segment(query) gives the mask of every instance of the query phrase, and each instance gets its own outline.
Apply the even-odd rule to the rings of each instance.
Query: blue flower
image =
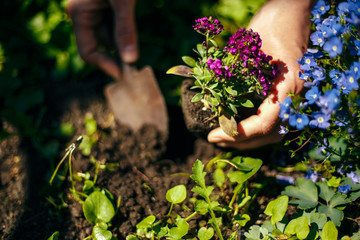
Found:
[[[279,104],[280,105],[280,109],[279,116],[282,120],[283,121],[288,120],[290,116],[291,110],[290,105],[291,107],[292,102],[290,97],[288,97],[284,99],[284,102]]]
[[[329,114],[325,114],[322,112],[314,112],[311,117],[314,119],[309,122],[309,126],[313,128],[327,129],[330,125],[329,121],[330,117],[330,115]]]
[[[351,179],[351,180],[354,184],[358,184],[360,181],[360,176],[358,175],[353,171],[350,171],[352,172],[346,174],[347,177]]]
[[[352,44],[349,44],[350,54],[354,56],[356,56],[354,55],[360,56],[360,41],[356,39],[352,41]]]
[[[301,130],[308,125],[309,121],[309,119],[307,115],[299,113],[298,113],[294,115],[290,115],[289,120],[289,122],[290,126],[295,127],[299,130]]]
[[[330,89],[332,90],[327,90],[324,95],[320,96],[319,97],[318,101],[316,103],[321,109],[322,112],[326,114],[331,114],[340,107],[340,93],[338,89]]]
[[[313,11],[319,12],[322,15],[326,13],[330,8],[330,4],[323,0],[318,0],[313,8],[312,12]]]
[[[341,75],[340,79],[337,83],[337,87],[342,90],[343,94],[349,94],[352,90],[356,90],[360,87],[359,86],[358,82],[355,76],[355,73],[347,70]]]
[[[300,58],[298,62],[300,65],[300,69],[305,70],[312,70],[310,69],[314,67],[317,66],[317,64],[315,60],[312,55],[313,54],[309,54],[305,53],[301,59]]]
[[[310,105],[315,103],[319,97],[320,96],[320,92],[318,88],[318,87],[314,86],[316,87],[313,87],[305,93],[305,97],[308,101],[308,105],[309,103]]]
[[[325,41],[324,37],[321,32],[317,31],[313,32],[310,36],[310,40],[311,40],[313,45],[322,47],[324,45]]]
[[[351,190],[351,186],[349,185],[343,185],[338,187],[338,192],[345,194],[346,194]]]
[[[281,135],[284,135],[288,133],[288,129],[285,127],[281,125],[280,126],[280,130],[277,132]]]
[[[343,46],[341,40],[337,37],[331,37],[330,40],[325,43],[323,49],[328,53],[331,58],[335,58],[336,56],[341,54],[343,49]]]
[[[318,59],[323,57],[325,55],[322,53],[323,52],[316,49],[307,49],[307,53],[312,55],[314,58]]]
[[[340,78],[341,74],[339,70],[337,69],[332,69],[329,73],[329,75],[332,80],[332,82],[336,84],[337,82]]]
[[[339,15],[345,15],[349,13],[350,13],[350,4],[347,2],[342,2],[338,4],[337,10]]]
[[[360,76],[360,62],[353,62],[350,67],[350,71],[353,75],[354,74],[355,79],[358,80],[359,80]]]
[[[295,182],[295,178],[290,176],[276,175],[276,182],[277,184],[285,186],[289,185],[293,185]]]
[[[316,183],[319,177],[321,175],[314,170],[309,169],[306,174],[305,177],[305,179],[310,180],[315,183],[315,181]]]
[[[299,77],[301,80],[308,81],[310,79],[311,75],[312,75],[310,70],[306,71],[303,72],[301,70],[299,73]]]

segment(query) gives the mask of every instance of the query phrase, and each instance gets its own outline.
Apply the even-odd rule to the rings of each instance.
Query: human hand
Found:
[[[220,127],[211,131],[208,136],[208,141],[217,144],[222,147],[229,147],[241,150],[256,148],[267,144],[279,142],[283,137],[279,133],[281,123],[278,116],[280,109],[279,103],[283,102],[290,92],[297,94],[300,93],[303,87],[303,81],[298,78],[300,69],[297,60],[300,59],[307,48],[310,31],[310,24],[309,19],[312,2],[311,0],[273,0],[267,2],[256,14],[252,19],[248,27],[259,33],[262,40],[262,51],[268,55],[273,56],[273,63],[278,65],[278,73],[276,79],[274,79],[272,91],[259,107],[256,114],[249,117],[243,120],[238,123],[238,130],[239,134],[235,137],[231,137],[223,132]]]
[[[118,63],[105,52],[99,49],[103,46],[110,46],[114,47],[114,40],[111,36],[115,35],[115,48],[118,52],[122,61],[128,63],[135,62],[138,58],[137,34],[135,26],[134,15],[135,0],[70,0],[67,6],[67,11],[72,21],[75,35],[80,56],[88,63],[100,68],[109,75],[116,79],[120,78],[121,72]],[[111,11],[113,12],[114,18],[112,18]],[[111,21],[116,21],[113,25]],[[114,29],[110,28],[114,25]]]

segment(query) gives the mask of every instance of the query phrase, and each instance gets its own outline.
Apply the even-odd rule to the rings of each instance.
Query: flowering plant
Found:
[[[260,50],[262,43],[259,34],[251,30],[241,29],[231,36],[226,46],[221,49],[213,38],[223,32],[223,27],[219,20],[209,17],[203,17],[195,21],[194,30],[205,36],[205,41],[197,46],[195,52],[199,55],[197,60],[187,56],[182,57],[187,66],[181,65],[169,69],[167,73],[179,75],[194,78],[194,86],[191,88],[199,90],[197,94],[192,98],[192,102],[202,101],[204,104],[204,109],[211,109],[213,114],[212,118],[218,117],[220,126],[228,135],[233,136],[237,135],[237,124],[235,118],[238,114],[238,108],[241,106],[250,108],[255,106],[249,98],[249,93],[256,93],[260,96],[266,96],[271,85],[271,80],[276,76],[276,67],[270,63],[272,57],[267,55]]]
[[[360,48],[359,26],[360,22],[360,3],[355,1],[342,2],[337,7],[329,4],[323,0],[319,0],[312,11],[314,26],[314,30],[310,37],[313,46],[303,56],[298,62],[302,71],[298,75],[304,82],[305,92],[304,96],[289,96],[281,105],[280,116],[284,121],[288,120],[290,126],[299,130],[303,130],[299,138],[304,143],[312,142],[317,150],[312,152],[311,156],[334,164],[339,161],[339,167],[347,168],[351,165],[358,164],[360,151],[359,147],[360,141],[359,135],[360,125],[359,119],[360,113],[360,98],[359,94],[360,64],[359,60]],[[288,128],[283,127],[282,132],[286,132]]]

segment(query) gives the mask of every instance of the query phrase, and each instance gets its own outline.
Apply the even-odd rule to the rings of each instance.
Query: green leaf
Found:
[[[227,111],[223,110],[220,110],[219,120],[219,124],[222,130],[228,135],[232,137],[238,135],[238,128],[237,123],[234,117],[230,115]]]
[[[350,202],[351,202],[351,200],[347,198],[348,197],[344,194],[338,192],[330,199],[329,206],[329,207],[333,207],[332,208],[336,207],[340,205],[346,204]]]
[[[310,233],[310,229],[308,224],[308,220],[306,216],[301,216],[301,217],[291,220],[286,227],[284,234],[291,235],[296,234],[296,237],[299,239],[305,239],[308,235]]]
[[[270,202],[269,203],[266,208],[264,212],[266,214],[270,216],[271,216],[271,224],[274,225],[276,224],[274,223],[281,221],[283,218],[287,210],[289,198],[288,196],[281,196],[276,199]]]
[[[136,228],[140,229],[141,228],[151,228],[156,219],[157,218],[153,215],[151,215],[149,216],[144,219],[139,223],[136,226]]]
[[[356,191],[358,192],[352,192],[349,197],[350,200],[353,201],[357,200],[360,196],[360,191]]]
[[[203,227],[201,227],[198,232],[197,237],[198,235],[199,240],[209,240],[213,237],[214,233],[214,229],[211,227],[207,228]]]
[[[338,231],[336,227],[332,221],[328,221],[324,226],[321,233],[321,239],[324,240],[337,240],[338,236]]]
[[[192,69],[190,67],[183,65],[178,65],[173,67],[166,71],[168,72],[165,73],[170,74],[177,75],[185,77],[193,77],[192,73],[193,73]]]
[[[178,218],[175,223],[176,225],[176,227],[172,227],[169,231],[167,235],[169,237],[175,239],[180,239],[188,233],[189,225],[186,221],[186,220],[182,218]]]
[[[200,187],[205,188],[205,178],[206,172],[203,171],[204,167],[204,166],[200,160],[198,159],[197,159],[194,164],[192,168],[193,174],[190,176]]]
[[[104,223],[99,223],[101,224],[97,224],[93,229],[92,235],[92,239],[97,240],[111,240],[112,238],[112,232],[107,230],[107,225]]]
[[[205,198],[209,197],[212,192],[214,188],[215,187],[209,186],[206,188],[202,188],[198,186],[195,186],[192,190],[193,192],[198,194],[202,197]]]
[[[235,166],[239,169],[246,169],[246,171],[233,171],[227,174],[231,182],[235,182],[239,184],[241,184],[248,180],[251,177],[259,170],[262,164],[262,160],[254,158],[248,157],[242,157],[240,158],[236,158],[237,160],[241,159],[241,162],[238,162]],[[234,160],[230,162],[234,163]]]
[[[331,219],[333,223],[337,226],[340,226],[342,219],[343,221],[344,215],[343,211],[336,208],[332,208],[328,206],[324,205],[322,205],[318,207],[318,211],[319,213],[323,213]]]
[[[59,235],[59,231],[57,231],[53,233],[47,240],[58,240]]]
[[[320,197],[326,201],[328,202],[332,198],[335,193],[334,192],[332,188],[331,190],[326,182],[318,182],[317,185],[318,185],[320,189],[319,196]]]
[[[225,91],[230,94],[234,96],[237,96],[238,95],[238,91],[236,90],[231,86],[227,86],[226,88],[225,86]]]
[[[195,201],[195,206],[194,208],[196,212],[202,215],[206,215],[204,214],[208,213],[209,206],[207,202],[201,199],[199,199]]]
[[[313,214],[311,214],[310,218],[310,222],[312,223],[316,223],[318,227],[318,229],[322,229],[325,224],[327,221],[327,216],[325,214],[316,212],[314,210]]]
[[[196,61],[191,57],[187,56],[183,56],[182,59],[184,62],[186,64],[191,67],[195,67],[196,65]]]
[[[215,40],[211,39],[210,38],[210,42],[216,47],[218,46],[217,42]]]
[[[97,128],[97,124],[95,119],[91,117],[86,117],[85,120],[85,127],[88,134],[90,135],[96,132]]]
[[[183,185],[178,185],[168,190],[166,194],[166,198],[170,203],[177,204],[183,202],[186,198],[187,194],[186,193],[186,187]]]
[[[205,57],[206,51],[205,52],[205,47],[201,44],[197,44],[196,47],[198,52],[201,57]]]
[[[222,188],[224,183],[226,179],[226,176],[224,172],[221,168],[216,168],[213,174],[214,182],[215,183],[217,187]]]
[[[127,235],[126,238],[126,240],[140,240],[134,235]]]
[[[304,178],[299,178],[295,181],[296,186],[287,186],[284,191],[282,191],[281,195],[289,195],[287,196],[298,198],[289,202],[298,205],[300,209],[306,209],[316,207],[318,204],[318,193],[317,189],[315,185],[311,180],[307,180]]]
[[[197,102],[201,100],[203,98],[204,94],[202,93],[198,93],[196,94],[195,94],[191,100],[191,102]]]
[[[240,103],[243,107],[249,108],[253,108],[254,107],[254,103],[250,100],[248,99],[246,99]]]
[[[83,204],[83,211],[86,219],[91,223],[95,225],[96,223],[100,222],[107,223],[111,221],[115,214],[115,210],[113,205],[111,201],[108,199],[104,193],[98,191],[94,191],[96,192],[91,193],[86,199]]]
[[[238,226],[244,227],[248,221],[250,221],[251,218],[250,217],[248,214],[244,214],[240,215],[238,214],[234,216],[234,222],[238,224],[240,225]]]

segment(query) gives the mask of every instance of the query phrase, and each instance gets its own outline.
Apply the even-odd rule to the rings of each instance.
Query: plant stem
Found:
[[[229,207],[232,208],[232,206],[234,203],[237,196],[243,185],[244,184],[239,184],[235,187],[234,192],[232,198],[229,204]]]
[[[169,211],[167,215],[169,215],[169,217],[171,213],[174,205],[172,202],[169,210]]]
[[[185,217],[185,221],[187,221],[197,214],[195,211],[194,213],[193,213],[186,218]]]
[[[223,240],[223,237],[221,233],[220,229],[216,220],[215,214],[214,213],[212,209],[211,208],[211,202],[208,196],[207,195],[205,199],[209,206],[209,210],[208,208],[210,214],[213,221],[213,225],[218,236],[220,240]]]

